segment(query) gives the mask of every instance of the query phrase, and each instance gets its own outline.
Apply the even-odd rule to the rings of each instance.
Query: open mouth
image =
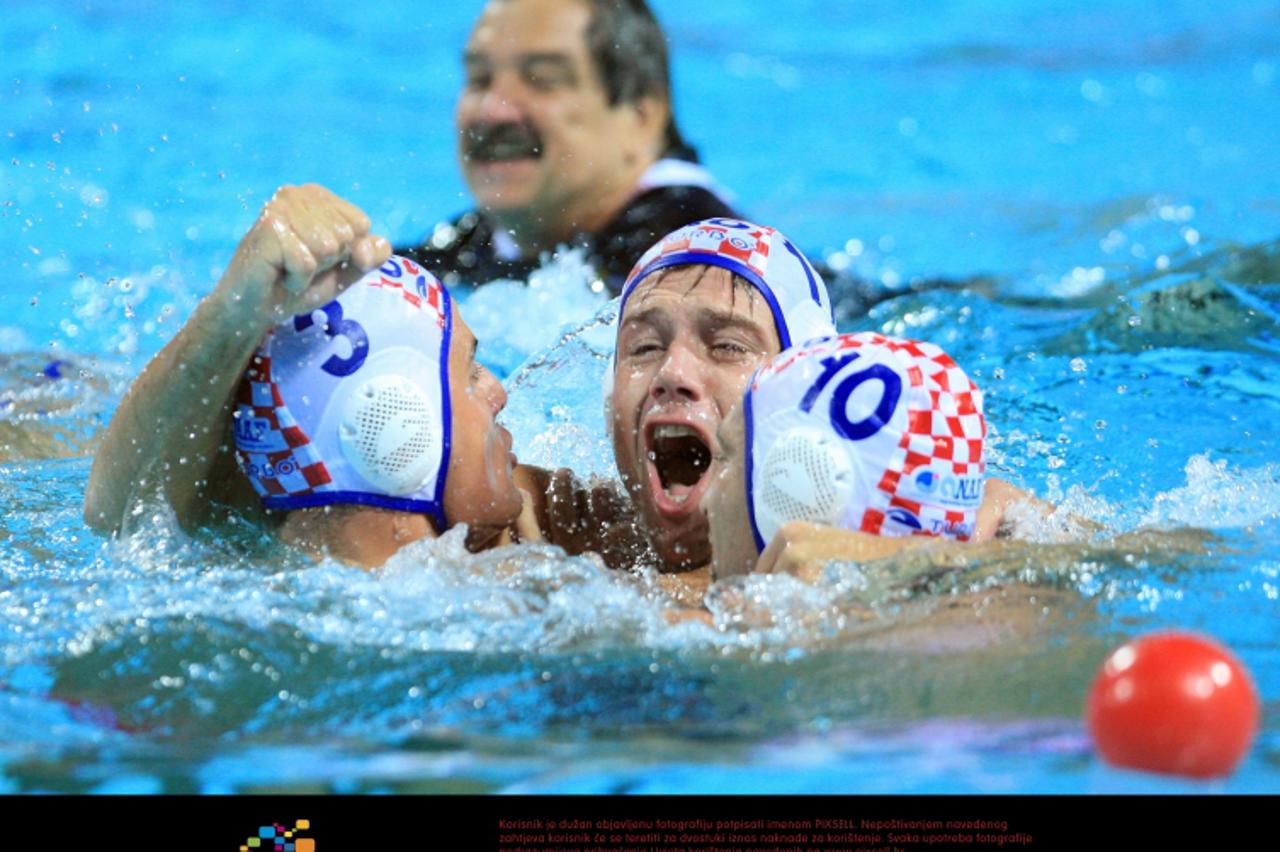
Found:
[[[684,514],[697,508],[698,499],[708,480],[707,474],[712,460],[711,450],[699,432],[691,426],[679,424],[659,424],[649,431],[648,452],[651,490],[659,509],[666,514]]]
[[[463,136],[464,153],[467,158],[476,162],[498,162],[514,160],[539,158],[542,153],[542,144],[540,136],[534,128],[526,124],[513,123],[475,125],[466,129]]]

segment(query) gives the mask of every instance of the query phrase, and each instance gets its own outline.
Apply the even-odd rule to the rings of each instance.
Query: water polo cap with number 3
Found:
[[[981,393],[959,366],[936,345],[867,332],[835,336],[784,351],[756,373],[744,397],[746,485],[749,514],[757,547],[761,552],[783,524],[797,519],[880,535],[930,535],[965,540],[972,536],[983,492],[985,423]]]
[[[427,513],[442,531],[446,526],[443,503],[451,437],[448,355],[452,328],[451,300],[447,290],[433,275],[407,259],[392,256],[380,269],[371,271],[332,302],[275,326],[262,344],[241,385],[235,416],[237,457],[266,508],[289,509],[347,503]]]

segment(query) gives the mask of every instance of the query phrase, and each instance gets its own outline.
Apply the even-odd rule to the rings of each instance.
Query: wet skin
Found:
[[[502,528],[513,522],[521,508],[521,496],[513,480],[513,469],[516,463],[510,432],[495,420],[507,401],[506,392],[495,376],[476,360],[477,340],[454,307],[453,341],[449,357],[450,395],[452,422],[452,442],[444,505],[446,519],[450,524],[464,522],[479,527]]]
[[[744,444],[744,425],[742,404],[738,403],[721,423],[716,436],[719,453],[715,460],[716,471],[702,500],[708,520],[710,540],[713,552],[712,575],[716,579],[749,572],[756,563],[758,556],[748,514],[745,485]]]
[[[687,266],[660,272],[643,281],[628,300],[620,324],[610,417],[615,456],[624,484],[638,509],[651,543],[667,571],[681,571],[709,564],[711,552],[707,521],[699,501],[719,469],[714,459],[721,454],[716,434],[722,420],[741,398],[754,369],[781,350],[779,339],[770,310],[755,290],[719,267]]]

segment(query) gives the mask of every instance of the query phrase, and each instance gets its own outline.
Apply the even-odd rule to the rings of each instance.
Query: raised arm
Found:
[[[84,513],[87,524],[106,532],[120,529],[130,504],[157,492],[170,504],[183,527],[200,522],[211,499],[245,503],[252,494],[236,478],[230,440],[231,410],[236,388],[260,340],[270,327],[291,315],[325,304],[367,270],[381,265],[391,253],[387,240],[370,234],[370,221],[362,211],[318,185],[280,188],[239,245],[224,275],[172,341],[151,361],[129,389],[114,416],[96,456],[85,496]]]

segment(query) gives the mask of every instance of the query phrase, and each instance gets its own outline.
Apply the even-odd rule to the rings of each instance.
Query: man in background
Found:
[[[397,247],[397,252],[425,264],[450,284],[479,284],[499,278],[523,279],[539,265],[540,255],[563,245],[580,247],[615,293],[636,259],[659,237],[684,224],[711,217],[734,215],[723,195],[679,132],[672,107],[666,38],[644,0],[491,0],[483,11],[463,54],[465,81],[457,106],[456,121],[461,169],[478,208],[436,228],[421,245]]]

